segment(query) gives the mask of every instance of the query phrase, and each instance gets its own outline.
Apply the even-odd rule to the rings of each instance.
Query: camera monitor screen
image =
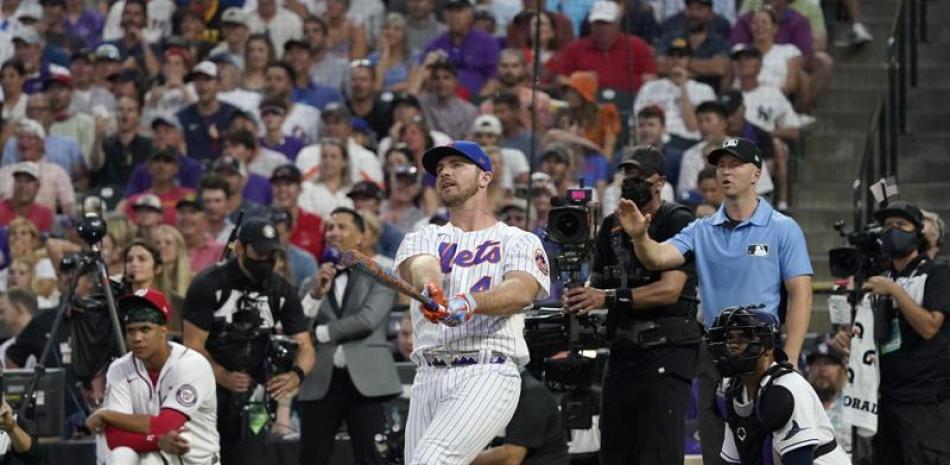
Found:
[[[64,399],[65,377],[62,369],[49,368],[41,378],[36,390],[36,396],[35,413],[32,418],[36,423],[36,436],[62,437],[65,423],[64,410]],[[3,371],[3,391],[4,399],[10,404],[14,411],[18,411],[34,374],[32,369],[8,369]]]

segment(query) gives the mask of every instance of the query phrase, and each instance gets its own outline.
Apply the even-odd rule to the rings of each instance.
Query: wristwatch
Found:
[[[608,289],[603,291],[605,292],[604,307],[608,310],[612,310],[616,304],[616,295],[617,289]]]
[[[306,376],[302,369],[299,366],[295,365],[291,367],[290,372],[294,373],[299,378],[299,382],[302,384]]]

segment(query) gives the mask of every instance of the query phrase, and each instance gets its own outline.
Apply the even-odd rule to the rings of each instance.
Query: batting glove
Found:
[[[471,320],[477,306],[477,304],[473,296],[467,293],[461,293],[450,299],[445,307],[447,315],[440,321],[444,324],[451,327],[457,326]]]
[[[432,310],[424,305],[420,305],[420,310],[423,316],[432,323],[436,324],[440,322],[449,315],[445,310],[446,306],[445,292],[433,283],[428,283],[423,291],[423,295],[430,298],[436,303],[438,304],[438,309]]]

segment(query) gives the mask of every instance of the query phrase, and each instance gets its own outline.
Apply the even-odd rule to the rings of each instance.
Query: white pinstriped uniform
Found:
[[[518,368],[528,362],[528,349],[523,337],[524,315],[500,316],[475,315],[471,320],[455,327],[429,323],[421,314],[418,303],[413,302],[410,308],[413,324],[413,361],[420,366],[413,385],[406,434],[405,457],[406,465],[467,465],[510,420],[517,405],[521,383]],[[441,285],[448,299],[461,292],[480,292],[498,285],[509,271],[523,271],[534,277],[541,287],[536,298],[543,299],[548,295],[550,283],[548,261],[540,240],[533,234],[497,221],[492,227],[467,233],[449,223],[443,226],[429,225],[405,237],[396,255],[395,268],[407,259],[419,255],[430,255],[439,259],[443,278]],[[493,352],[505,355],[510,362],[503,364],[480,364],[449,368],[426,367],[421,353],[432,352],[459,352],[480,351],[484,362]]]

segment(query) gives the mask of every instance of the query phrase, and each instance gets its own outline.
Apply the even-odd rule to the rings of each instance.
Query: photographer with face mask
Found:
[[[564,300],[565,311],[583,314],[593,309],[606,308],[610,354],[603,384],[601,416],[601,463],[607,465],[636,463],[647,464],[681,464],[683,460],[684,418],[700,340],[700,329],[696,320],[696,276],[691,264],[663,271],[649,271],[636,257],[631,240],[613,214],[605,218],[598,234],[589,287],[567,290]],[[661,200],[660,193],[665,183],[663,155],[653,146],[637,146],[619,166],[624,175],[620,197],[632,201],[655,218],[650,227],[651,236],[664,240],[674,236],[694,219],[684,206]]]
[[[189,288],[184,303],[184,342],[186,346],[205,355],[211,362],[217,384],[218,422],[221,444],[221,461],[223,465],[270,463],[265,445],[267,416],[263,409],[265,390],[269,400],[280,400],[293,395],[314,364],[315,354],[299,298],[291,285],[274,271],[276,254],[281,246],[275,226],[265,218],[251,218],[239,227],[234,258],[207,269],[196,277]],[[281,333],[297,342],[297,352],[291,368],[282,373],[274,373],[267,366],[275,364],[269,351],[274,347],[273,338],[277,324],[281,326]]]
[[[878,431],[873,440],[873,463],[893,465],[950,464],[950,445],[945,438],[950,427],[950,318],[950,267],[934,262],[925,252],[928,245],[923,233],[923,214],[916,206],[898,200],[877,211],[874,216],[883,228],[881,235],[883,249],[891,259],[891,269],[879,276],[870,277],[864,287],[865,291],[876,297],[875,313],[886,311],[886,315],[875,315],[875,326],[881,321],[889,322],[884,340],[878,340],[880,375],[878,414]]]

